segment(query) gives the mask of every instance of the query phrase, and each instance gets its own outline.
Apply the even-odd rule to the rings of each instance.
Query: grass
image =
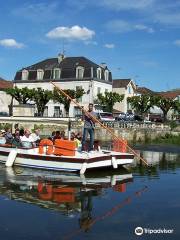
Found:
[[[166,134],[165,135],[165,136],[158,137],[155,139],[150,142],[152,143],[162,143],[171,144],[180,145],[180,134],[178,135],[173,135],[168,133]]]

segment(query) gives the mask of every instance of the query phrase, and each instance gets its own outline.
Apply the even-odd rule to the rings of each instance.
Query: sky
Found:
[[[47,58],[55,57],[65,49],[65,56],[84,56],[98,64],[106,63],[112,73],[113,79],[130,78],[134,79],[136,84],[149,88],[156,91],[164,91],[176,88],[180,88],[180,0],[81,0],[29,0],[25,1],[19,0],[8,0],[1,1],[0,12],[1,19],[0,24],[0,76],[5,79],[12,80],[19,69],[33,64]]]

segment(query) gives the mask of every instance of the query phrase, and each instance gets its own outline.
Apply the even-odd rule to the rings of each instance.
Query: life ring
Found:
[[[44,154],[44,147],[46,146],[47,147],[46,150],[46,154],[48,155],[53,154],[54,149],[53,148],[53,142],[51,140],[47,139],[44,139],[40,141],[39,146],[39,154]]]

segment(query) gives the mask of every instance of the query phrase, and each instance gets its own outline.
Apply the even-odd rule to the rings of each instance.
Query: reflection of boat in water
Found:
[[[109,151],[103,150],[97,151],[93,151],[89,153],[85,152],[79,152],[74,150],[76,149],[71,149],[73,145],[68,148],[68,139],[63,141],[67,141],[67,143],[62,143],[66,145],[63,147],[46,146],[41,149],[37,148],[25,149],[27,148],[17,148],[5,145],[0,144],[0,162],[4,163],[9,166],[13,165],[32,168],[41,169],[60,171],[80,171],[81,174],[84,174],[86,170],[94,168],[110,167],[116,168],[121,165],[131,164],[135,155],[124,152]],[[52,153],[47,151],[52,150]],[[51,147],[52,149],[48,148]],[[74,141],[69,141],[70,142]]]
[[[51,172],[40,171],[36,171],[36,175],[29,169],[24,168],[12,169],[1,167],[0,170],[1,175],[0,184],[0,194],[5,196],[13,200],[36,204],[44,208],[53,209],[67,214],[74,212],[81,212],[84,207],[84,204],[89,206],[92,201],[93,196],[97,196],[102,194],[103,189],[112,187],[113,190],[117,192],[122,192],[126,191],[126,182],[132,182],[132,174],[119,172],[116,172],[116,175],[107,175],[102,173],[98,178],[92,175],[82,179],[79,175],[71,174],[57,173],[52,176]]]

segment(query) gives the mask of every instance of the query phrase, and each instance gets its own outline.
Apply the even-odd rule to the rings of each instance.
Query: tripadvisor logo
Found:
[[[143,233],[143,228],[141,227],[136,227],[135,230],[135,234],[138,235],[142,235]]]
[[[135,230],[135,234],[141,236],[139,235],[146,234],[172,234],[174,231],[174,229],[167,229],[163,228],[153,229],[148,228],[136,227]]]

